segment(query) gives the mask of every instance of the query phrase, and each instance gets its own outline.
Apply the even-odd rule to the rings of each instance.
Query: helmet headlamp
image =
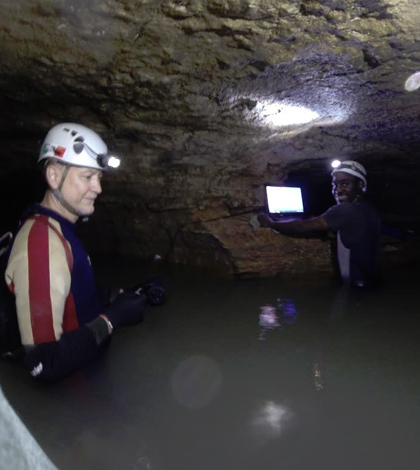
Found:
[[[331,165],[333,168],[331,175],[333,175],[338,172],[341,172],[349,174],[361,180],[364,184],[363,191],[366,191],[367,187],[367,182],[366,178],[367,174],[366,170],[363,165],[357,162],[352,160],[344,161],[342,162],[338,160],[334,160]]]
[[[47,160],[51,158],[61,162],[66,165],[92,168],[94,169],[105,170],[109,168],[117,168],[121,162],[116,156],[108,155],[108,147],[99,135],[92,130],[82,125],[75,123],[62,123],[53,127],[48,133],[43,143],[38,161]]]
[[[104,168],[104,169],[109,167],[114,168],[118,168],[120,165],[120,160],[118,157],[111,155],[98,155],[96,159],[99,165]]]
[[[90,156],[95,159],[97,163],[102,169],[106,169],[110,167],[113,168],[118,168],[120,164],[120,159],[116,156],[104,154],[98,154],[90,147],[86,143],[82,141],[74,142],[73,149],[77,154],[82,152],[84,148]]]

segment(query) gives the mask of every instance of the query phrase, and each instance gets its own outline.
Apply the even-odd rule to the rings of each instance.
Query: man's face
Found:
[[[102,171],[100,170],[88,168],[70,167],[61,190],[64,199],[82,216],[90,216],[94,211],[94,206],[96,198],[102,191],[101,185]]]
[[[332,184],[332,193],[338,205],[339,204],[345,202],[352,202],[361,192],[363,186],[363,182],[359,179],[348,174],[343,172],[338,172],[333,175]]]

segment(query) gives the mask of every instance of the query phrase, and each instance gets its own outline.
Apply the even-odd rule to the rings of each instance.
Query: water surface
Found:
[[[388,274],[382,287],[372,294],[351,296],[329,279],[274,279],[247,281],[227,281],[195,269],[160,267],[168,295],[168,302],[163,306],[148,308],[145,321],[139,326],[116,331],[110,349],[100,359],[79,373],[57,385],[45,386],[36,383],[17,366],[7,363],[0,363],[1,383],[5,394],[43,448],[60,470],[237,470],[301,470],[314,469],[333,470],[418,469],[420,464],[419,345],[420,311],[419,275],[403,270]],[[102,280],[125,285],[145,276],[153,268],[121,261],[110,266],[102,263],[97,272]]]

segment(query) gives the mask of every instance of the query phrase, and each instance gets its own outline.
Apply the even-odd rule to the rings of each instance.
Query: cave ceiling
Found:
[[[186,252],[195,252],[194,261],[215,257],[235,271],[250,272],[264,269],[254,260],[268,258],[262,247],[252,263],[242,251],[272,243],[271,235],[246,235],[245,219],[237,215],[263,205],[263,183],[297,181],[317,191],[311,197],[322,201],[313,211],[323,210],[333,203],[329,193],[329,162],[334,158],[359,160],[368,170],[370,191],[387,221],[405,229],[420,230],[420,203],[416,186],[420,168],[418,153],[420,137],[420,78],[412,77],[420,69],[420,0],[324,0],[318,1],[232,0],[16,0],[0,6],[0,130],[3,144],[1,176],[32,167],[44,135],[51,126],[62,121],[80,122],[100,132],[112,150],[122,155],[123,165],[116,174],[107,176],[98,214],[102,222],[108,218],[109,242],[103,241],[103,249],[149,256],[155,251],[170,252],[176,260],[186,261]],[[296,252],[296,245],[281,246],[282,251]],[[129,227],[125,236],[120,227]],[[275,271],[274,261],[267,271]]]

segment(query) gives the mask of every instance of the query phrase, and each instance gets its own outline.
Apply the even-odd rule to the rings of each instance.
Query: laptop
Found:
[[[265,189],[266,191],[266,209],[271,218],[275,220],[280,220],[301,219],[304,214],[304,206],[303,202],[302,191],[300,187],[291,187],[270,185],[266,185]]]

